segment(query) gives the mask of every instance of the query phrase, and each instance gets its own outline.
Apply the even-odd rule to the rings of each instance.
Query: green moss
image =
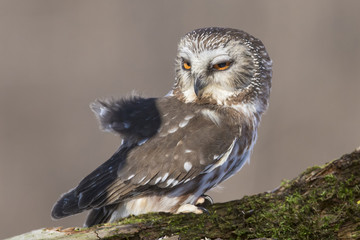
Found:
[[[307,175],[311,173],[320,169],[321,169],[327,165],[323,165],[325,166],[313,166],[306,169],[303,173],[303,175]]]
[[[346,223],[360,223],[360,204],[356,203],[360,200],[360,173],[348,175],[345,173],[351,170],[345,167],[343,175],[339,175],[335,170],[323,170],[333,166],[327,163],[324,167],[317,167],[309,168],[297,178],[291,181],[284,180],[278,190],[274,193],[265,193],[252,196],[246,196],[240,200],[216,204],[208,208],[210,213],[201,215],[189,214],[174,215],[161,213],[156,213],[139,216],[134,216],[121,220],[118,224],[139,224],[144,227],[152,226],[151,231],[141,231],[139,238],[155,239],[164,236],[179,235],[181,239],[202,239],[206,238],[239,239],[274,238],[279,239],[338,239],[338,234]],[[360,233],[360,224],[358,224],[353,236],[358,237]],[[122,234],[112,239],[126,239],[130,236]],[[359,158],[353,165],[360,168]],[[155,230],[153,226],[157,226]]]

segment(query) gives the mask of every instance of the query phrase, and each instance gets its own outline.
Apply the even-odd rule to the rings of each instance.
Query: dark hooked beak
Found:
[[[195,93],[198,98],[201,98],[201,96],[205,87],[207,86],[207,83],[201,78],[196,78],[194,84],[194,89]]]

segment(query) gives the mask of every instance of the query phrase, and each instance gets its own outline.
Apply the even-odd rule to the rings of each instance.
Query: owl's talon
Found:
[[[197,208],[201,209],[202,212],[208,215],[210,215],[210,213],[206,208],[202,207],[199,207]]]
[[[203,196],[205,199],[205,203],[208,202],[208,204],[213,205],[214,203],[213,199],[208,195],[203,195]]]
[[[201,195],[198,199],[195,204],[197,206],[208,206],[213,205],[214,202],[212,198],[208,195],[204,195],[206,194],[202,195]]]

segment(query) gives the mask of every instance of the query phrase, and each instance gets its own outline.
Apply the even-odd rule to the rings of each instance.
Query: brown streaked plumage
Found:
[[[163,98],[149,98],[133,97],[129,99],[98,101],[90,106],[100,120],[101,129],[119,134],[124,140],[117,152],[107,161],[82,180],[77,187],[64,194],[52,209],[52,218],[61,218],[87,210],[91,210],[85,224],[86,226],[113,221],[129,215],[160,211],[176,213],[181,212],[203,212],[195,204],[203,201],[202,197],[204,193],[236,173],[248,160],[256,139],[258,125],[262,114],[267,108],[271,85],[271,61],[261,41],[240,30],[224,28],[206,28],[195,30],[185,35],[179,43],[175,69],[176,81],[172,91]]]

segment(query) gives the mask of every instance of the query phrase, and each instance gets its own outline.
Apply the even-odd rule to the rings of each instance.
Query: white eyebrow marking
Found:
[[[191,170],[192,166],[193,165],[189,162],[185,162],[184,165],[184,169],[188,172]]]
[[[211,62],[212,65],[218,64],[224,62],[230,61],[232,60],[231,57],[226,54],[221,54],[223,55],[220,55],[214,58]]]
[[[179,53],[179,56],[184,59],[188,61],[189,61],[189,58],[190,60],[189,54],[184,51],[183,51]]]

